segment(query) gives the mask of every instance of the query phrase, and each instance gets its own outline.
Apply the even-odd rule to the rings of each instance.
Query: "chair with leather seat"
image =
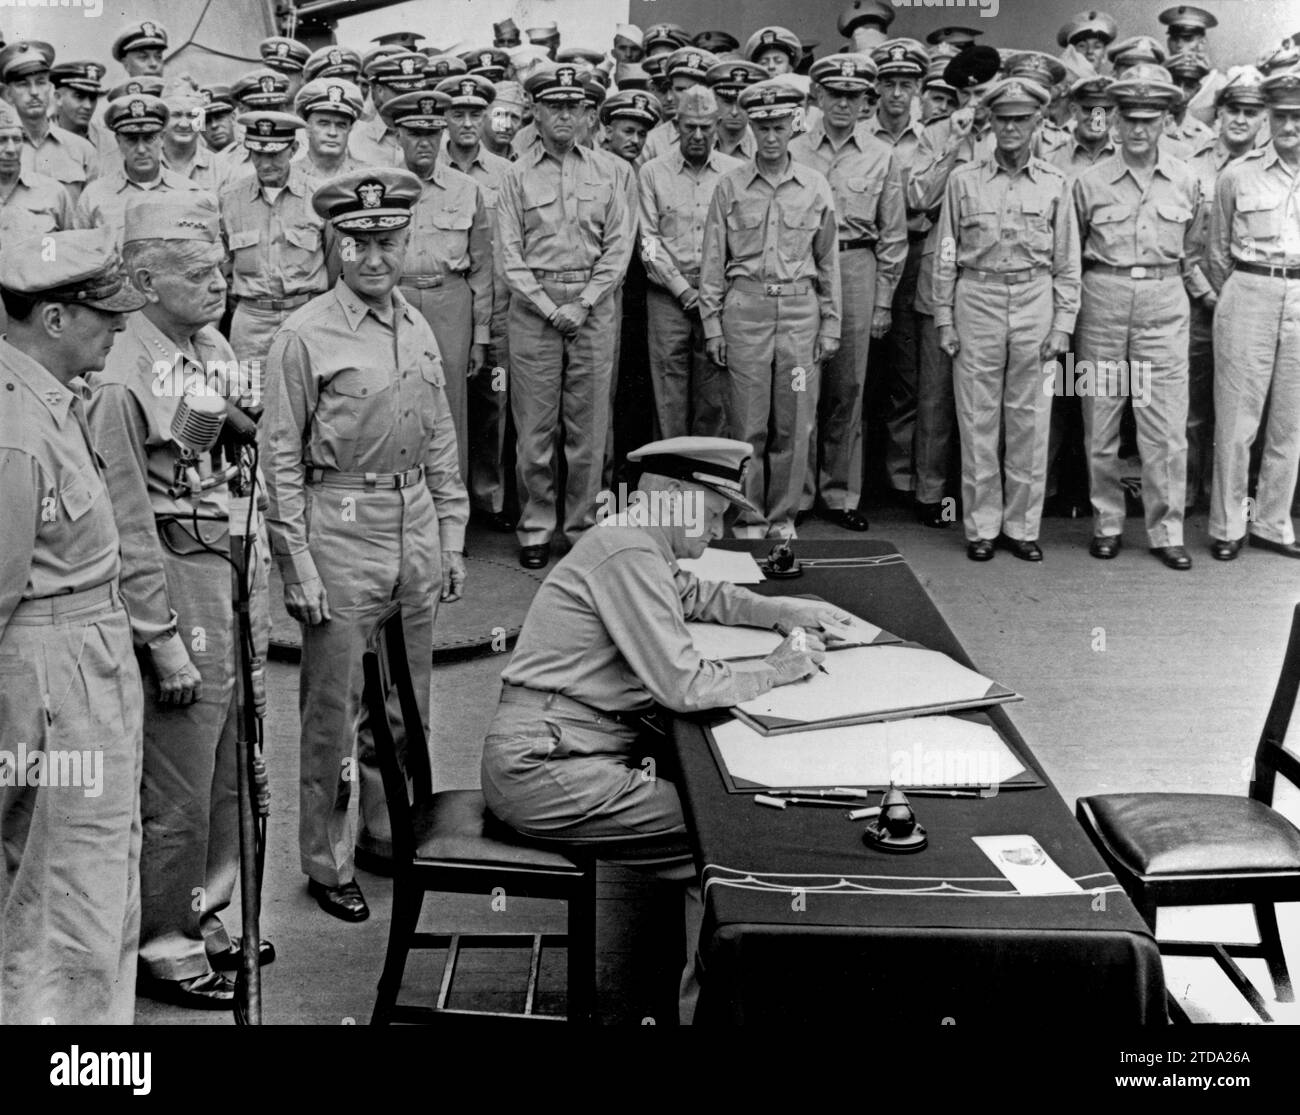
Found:
[[[363,654],[364,691],[384,786],[392,832],[394,892],[389,941],[371,1023],[431,1021],[443,1016],[590,1022],[593,1013],[595,985],[595,861],[533,845],[489,814],[480,791],[455,790],[433,793],[428,746],[411,678],[399,604],[393,603],[381,616]],[[427,892],[554,899],[567,903],[567,933],[423,933],[415,931]],[[448,1006],[457,966],[465,949],[530,948],[531,956],[522,1012],[474,1010]],[[447,950],[436,1007],[397,1002],[408,955],[411,949]],[[538,1014],[534,1011],[543,949],[567,947],[567,1015]],[[399,755],[393,726],[399,721],[405,729],[405,755]]]
[[[1076,803],[1077,818],[1154,933],[1159,906],[1251,904],[1261,940],[1256,944],[1224,944],[1195,941],[1160,941],[1159,946],[1164,955],[1212,957],[1264,1022],[1272,1020],[1262,998],[1233,957],[1264,957],[1279,1002],[1293,1002],[1294,994],[1279,933],[1275,903],[1300,901],[1300,829],[1272,807],[1277,775],[1300,787],[1300,758],[1284,746],[1300,683],[1300,609],[1297,605],[1279,680],[1255,755],[1254,774],[1247,797],[1211,794],[1165,793],[1110,794],[1081,798]]]

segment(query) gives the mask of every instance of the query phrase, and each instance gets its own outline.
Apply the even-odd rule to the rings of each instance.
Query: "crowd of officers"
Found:
[[[727,524],[738,538],[792,538],[805,515],[864,532],[863,491],[876,475],[931,528],[962,522],[969,558],[986,562],[998,547],[1033,562],[1048,489],[1068,489],[1071,452],[1083,461],[1097,559],[1119,554],[1126,509],[1122,446],[1136,443],[1148,546],[1171,569],[1189,569],[1184,513],[1208,501],[1212,556],[1231,561],[1244,544],[1300,558],[1292,523],[1300,433],[1300,34],[1248,64],[1215,70],[1206,43],[1215,17],[1185,5],[1161,14],[1168,42],[1122,34],[1106,13],[1084,12],[1060,30],[1061,55],[982,46],[978,28],[946,27],[921,41],[892,36],[889,3],[858,0],[838,21],[844,49],[818,59],[787,28],[763,27],[742,43],[727,32],[619,25],[612,51],[562,45],[558,28],[495,24],[493,45],[458,53],[420,47],[417,33],[382,36],[369,51],[267,38],[258,70],[204,86],[166,70],[167,30],[149,19],[124,27],[111,51],[122,74],[27,40],[0,49],[0,281],[8,332],[0,347],[0,678],[0,748],[107,755],[103,793],[45,792],[0,768],[0,1021],[129,1021],[137,977],[144,992],[193,1007],[229,1006],[242,945],[221,926],[237,876],[234,763],[236,649],[224,476],[250,466],[264,479],[265,525],[252,532],[254,649],[267,641],[266,575],[277,562],[290,615],[302,623],[300,854],[311,892],[327,913],[354,922],[369,915],[353,872],[391,857],[383,794],[361,706],[360,650],[380,610],[401,599],[417,694],[428,700],[429,643],[438,605],[462,595],[466,523],[516,533],[522,565],[540,570],[595,525],[604,491],[636,481],[639,444],[688,436],[738,439],[753,455]],[[171,430],[183,395],[221,374],[229,438],[194,460]]]

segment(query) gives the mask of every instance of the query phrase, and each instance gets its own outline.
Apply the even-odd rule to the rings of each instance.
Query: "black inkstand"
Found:
[[[795,556],[790,542],[786,540],[779,543],[759,565],[765,575],[774,579],[790,579],[802,576],[802,565]]]
[[[893,854],[907,854],[921,851],[929,845],[925,828],[916,821],[915,814],[905,794],[892,783],[881,799],[881,812],[878,818],[867,826],[863,834],[863,842],[870,848]]]

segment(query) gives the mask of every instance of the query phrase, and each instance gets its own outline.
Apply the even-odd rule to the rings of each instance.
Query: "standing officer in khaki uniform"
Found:
[[[322,180],[360,168],[360,164],[349,153],[350,134],[362,110],[362,96],[357,86],[343,78],[320,78],[304,84],[295,99],[294,111],[305,122],[306,147],[292,160],[307,176]]]
[[[235,115],[235,104],[230,85],[216,83],[201,88],[199,92],[203,105],[203,139],[208,148],[216,155],[224,151],[236,142]]]
[[[963,513],[970,560],[990,561],[998,544],[1025,561],[1042,561],[1038,538],[1045,488],[1051,397],[1043,388],[1043,364],[1068,349],[1078,310],[1080,279],[1078,227],[1065,174],[1031,154],[1036,128],[1050,95],[1038,82],[1007,78],[986,93],[997,148],[993,156],[952,172],[937,227],[938,247],[934,267],[935,319],[942,347],[954,360],[954,391],[961,438]]]
[[[1248,533],[1251,545],[1292,558],[1300,558],[1290,514],[1300,466],[1300,72],[1283,71],[1267,77],[1261,85],[1270,110],[1271,143],[1226,168],[1219,179],[1211,212],[1207,250],[1207,278],[1219,295],[1214,321],[1216,438],[1209,532],[1212,556],[1223,561],[1235,559]],[[1269,403],[1262,461],[1253,505],[1246,497],[1250,449],[1260,432],[1265,399]]]
[[[250,153],[254,172],[227,185],[220,193],[222,235],[231,259],[231,299],[234,305],[229,337],[240,360],[265,360],[275,333],[291,314],[328,288],[323,222],[311,206],[311,195],[315,182],[292,158],[295,138],[304,123],[292,114],[268,111],[247,114],[243,144]]]
[[[293,104],[305,82],[305,66],[312,53],[309,47],[299,40],[282,36],[273,36],[260,41],[259,50],[263,66],[284,74],[288,79],[287,100]]]
[[[756,511],[742,510],[735,529],[740,537],[792,537],[816,422],[817,387],[821,364],[840,347],[841,305],[837,223],[833,193],[824,176],[789,156],[793,119],[803,100],[799,91],[777,79],[751,85],[740,95],[758,143],[756,159],[723,175],[715,189],[705,224],[701,258],[700,309],[709,357],[730,374],[730,432],[752,445],[754,458],[746,478],[746,496]]]
[[[558,526],[571,546],[594,521],[610,419],[610,389],[617,325],[615,291],[626,272],[633,245],[636,215],[631,211],[619,171],[610,157],[575,144],[577,123],[585,113],[582,77],[574,66],[549,66],[536,72],[526,86],[533,99],[541,141],[526,148],[502,178],[498,205],[499,263],[510,291],[511,408],[517,434],[517,481],[522,508],[517,533],[523,566],[540,569],[549,559],[551,540]],[[567,473],[562,526],[559,519],[556,488],[556,434],[562,419],[564,428],[564,462]]]
[[[64,758],[78,785],[26,785],[27,759],[0,781],[0,1024],[130,1024],[133,1019],[139,914],[141,690],[133,655],[130,624],[119,591],[119,532],[84,418],[79,376],[102,367],[126,314],[144,302],[130,286],[104,233],[79,229],[6,243],[0,257],[0,290],[10,322],[0,345],[0,670],[0,737],[6,750],[44,755],[51,768]]]
[[[237,106],[237,123],[240,139],[222,151],[216,163],[216,178],[218,194],[228,185],[251,174],[253,170],[250,149],[241,141],[246,133],[245,119],[250,113],[288,111],[290,104],[287,97],[288,79],[284,74],[269,70],[258,70],[245,75],[233,85],[232,94]]]
[[[23,130],[11,106],[0,100],[0,245],[43,233],[74,227],[72,205],[65,190],[56,180],[24,169],[22,165]]]
[[[668,84],[664,104],[665,114],[670,117],[650,130],[640,160],[644,163],[673,149],[679,143],[679,134],[675,125],[677,102],[688,89],[706,84],[708,74],[718,63],[716,55],[691,45],[677,50],[669,55],[664,65],[664,74]]]
[[[384,106],[395,97],[425,89],[427,58],[417,51],[400,51],[375,57],[365,69],[365,75],[370,83],[370,95],[376,111],[373,118],[361,121],[353,128],[349,142],[350,153],[361,165],[378,166],[402,166],[402,149],[397,130],[384,116]]]
[[[709,70],[706,79],[719,104],[718,130],[716,148],[722,154],[743,161],[754,158],[756,145],[745,111],[740,106],[740,94],[746,88],[766,78],[766,71],[752,63],[737,60],[719,62]]]
[[[1188,377],[1189,293],[1198,297],[1209,289],[1197,265],[1195,238],[1202,219],[1203,200],[1197,176],[1187,165],[1159,151],[1165,115],[1181,96],[1174,84],[1143,74],[1114,82],[1108,94],[1117,106],[1121,152],[1079,176],[1073,190],[1082,243],[1083,277],[1076,350],[1083,366],[1072,374],[1065,369],[1056,386],[1081,396],[1094,522],[1090,553],[1100,559],[1114,558],[1119,551],[1126,510],[1119,453],[1121,419],[1131,401],[1142,462],[1142,492],[1149,546],[1168,568],[1187,571],[1193,564],[1183,545]],[[1081,371],[1084,384],[1069,382]]]
[[[422,191],[412,213],[400,286],[407,301],[424,315],[437,339],[446,380],[445,391],[456,434],[459,466],[462,479],[469,474],[468,380],[482,372],[491,335],[493,296],[492,236],[483,194],[474,181],[438,158],[447,124],[446,111],[454,102],[448,94],[428,90],[399,96],[385,103],[380,113],[397,132],[407,169],[422,179]]]
[[[269,502],[267,525],[285,588],[286,610],[304,626],[301,672],[300,855],[310,892],[327,913],[347,921],[365,920],[369,912],[353,874],[356,851],[381,859],[392,854],[382,784],[362,701],[362,649],[379,613],[394,600],[400,601],[414,686],[426,726],[433,625],[438,601],[459,599],[465,576],[463,544],[469,502],[458,471],[455,435],[443,388],[443,368],[433,331],[397,288],[406,249],[406,227],[421,189],[420,179],[404,170],[370,167],[330,180],[317,188],[312,205],[342,238],[342,276],[332,289],[292,315],[277,335],[268,358],[268,389],[261,429]],[[349,799],[355,782],[360,782],[360,834],[349,816]]]
[[[224,313],[226,287],[215,200],[207,192],[137,195],[126,208],[123,248],[128,273],[149,304],[127,319],[127,327],[102,371],[94,376],[88,417],[96,444],[106,458],[106,483],[122,533],[122,586],[146,688],[142,793],[140,989],[152,997],[198,1009],[231,1009],[234,984],[221,973],[240,964],[239,944],[220,921],[233,896],[239,859],[236,761],[238,636],[229,569],[228,488],[206,454],[193,464],[200,484],[177,481],[187,472],[170,430],[183,393],[199,384],[231,397],[239,392],[235,353],[212,325]],[[252,612],[259,657],[264,657],[270,628],[261,545],[250,563]],[[263,944],[263,964],[274,958],[269,944]]]
[[[824,174],[834,194],[837,223],[842,307],[840,349],[823,365],[815,411],[816,433],[809,446],[808,473],[804,481],[800,510],[809,510],[818,505],[823,518],[849,531],[866,531],[870,526],[857,507],[862,495],[863,459],[863,397],[872,338],[880,339],[890,330],[892,301],[909,252],[903,178],[889,146],[857,128],[864,97],[874,88],[877,67],[867,56],[837,53],[815,62],[810,72],[821,111],[817,123],[790,143],[791,158]]]
[[[689,434],[707,437],[727,436],[729,428],[727,409],[729,389],[726,372],[708,357],[700,311],[700,263],[706,217],[714,190],[723,175],[744,165],[715,148],[719,104],[711,91],[695,88],[682,97],[677,106],[678,147],[642,166],[639,172],[640,252],[648,275],[647,313],[656,433],[668,439]]]

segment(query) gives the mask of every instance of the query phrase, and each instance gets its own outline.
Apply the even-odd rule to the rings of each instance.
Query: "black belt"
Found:
[[[868,248],[874,248],[877,242],[876,238],[864,237],[860,237],[852,240],[840,240],[838,246],[840,251],[854,250]]]
[[[1236,261],[1234,270],[1256,275],[1293,280],[1300,279],[1300,266],[1290,267],[1276,267]]]
[[[273,299],[257,298],[234,295],[231,299],[237,304],[244,304],[263,310],[278,312],[295,309],[304,305],[323,292],[314,292],[290,296],[280,299]]]

